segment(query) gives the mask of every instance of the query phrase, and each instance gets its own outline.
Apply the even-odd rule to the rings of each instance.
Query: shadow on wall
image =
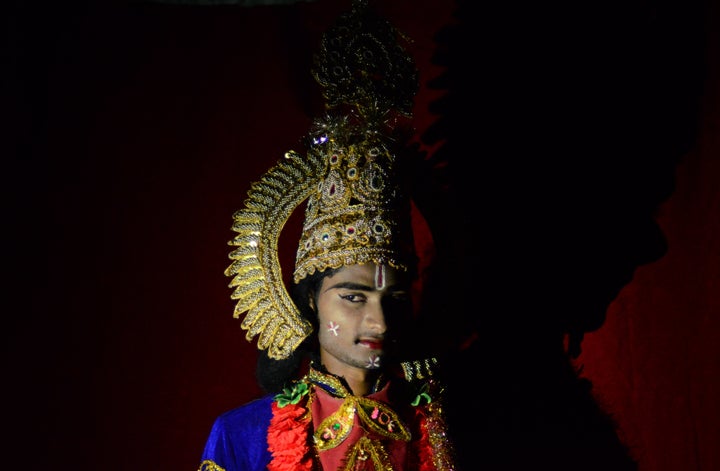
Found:
[[[637,465],[617,437],[614,423],[593,401],[590,382],[578,377],[569,360],[579,354],[584,333],[601,328],[608,307],[639,266],[659,259],[666,251],[665,239],[654,218],[657,207],[673,193],[675,167],[694,142],[701,53],[692,6],[675,10],[605,3],[602,10],[548,3],[508,7],[459,1],[454,23],[438,33],[435,61],[446,69],[431,85],[446,92],[430,109],[439,118],[424,136],[425,143],[439,146],[426,163],[430,167],[448,166],[435,178],[449,185],[451,192],[419,193],[416,198],[434,231],[438,254],[423,317],[441,354],[448,354],[449,413],[463,469],[553,469],[614,470],[637,469]]]

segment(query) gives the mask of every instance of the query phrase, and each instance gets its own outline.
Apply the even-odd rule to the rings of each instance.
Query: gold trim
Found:
[[[317,428],[314,434],[314,441],[317,451],[323,451],[337,447],[346,439],[352,429],[357,405],[352,397],[347,397],[337,411],[326,418]]]
[[[210,460],[205,460],[203,461],[202,461],[199,468],[198,467],[198,471],[225,471],[225,468],[223,468],[215,463],[214,461]]]
[[[344,471],[351,471],[355,469],[357,461],[365,461],[369,458],[373,461],[373,470],[384,471],[394,471],[387,452],[381,443],[376,440],[372,440],[363,435],[353,446],[347,456],[347,460],[346,464],[343,468]]]
[[[268,349],[268,357],[276,359],[286,359],[312,331],[312,325],[300,315],[284,284],[278,254],[278,242],[282,229],[295,209],[311,194],[320,180],[324,163],[322,157],[309,151],[306,158],[291,150],[257,182],[253,183],[246,199],[244,208],[233,215],[234,222],[232,228],[238,235],[227,244],[237,248],[228,255],[233,262],[225,271],[225,276],[234,276],[229,287],[234,288],[231,299],[238,300],[234,310],[234,317],[239,318],[246,313],[240,327],[247,331],[246,336],[248,342],[258,335],[258,349]]]

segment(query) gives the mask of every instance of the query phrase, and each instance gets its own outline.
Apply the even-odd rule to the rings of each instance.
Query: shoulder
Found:
[[[424,360],[410,361],[401,363],[402,370],[394,370],[391,375],[388,393],[391,403],[399,410],[406,409],[411,416],[419,413],[425,413],[431,403],[438,405],[442,402],[445,391],[445,386],[439,373],[440,362],[434,358],[429,358]]]
[[[269,460],[266,437],[267,431],[272,415],[272,409],[273,395],[267,395],[223,413],[215,419],[203,453],[203,459],[215,463],[228,471],[240,469],[244,470],[263,469]]]
[[[229,432],[236,431],[240,432],[264,426],[266,428],[272,414],[271,404],[272,404],[274,395],[267,395],[225,412],[218,416],[215,421],[214,428],[219,428]]]

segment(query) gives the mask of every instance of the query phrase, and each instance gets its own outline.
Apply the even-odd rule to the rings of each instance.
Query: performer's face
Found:
[[[346,376],[354,370],[371,370],[380,368],[386,355],[393,336],[409,322],[410,304],[409,283],[405,274],[386,265],[369,264],[352,265],[341,268],[331,275],[324,278],[316,297],[316,305],[319,321],[320,360],[330,372],[337,375]]]

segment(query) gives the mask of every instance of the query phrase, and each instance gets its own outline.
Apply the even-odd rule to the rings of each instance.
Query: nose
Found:
[[[367,326],[373,333],[380,334],[385,334],[387,327],[387,323],[386,325],[384,310],[381,302],[368,303],[368,307],[366,312],[365,319]]]

